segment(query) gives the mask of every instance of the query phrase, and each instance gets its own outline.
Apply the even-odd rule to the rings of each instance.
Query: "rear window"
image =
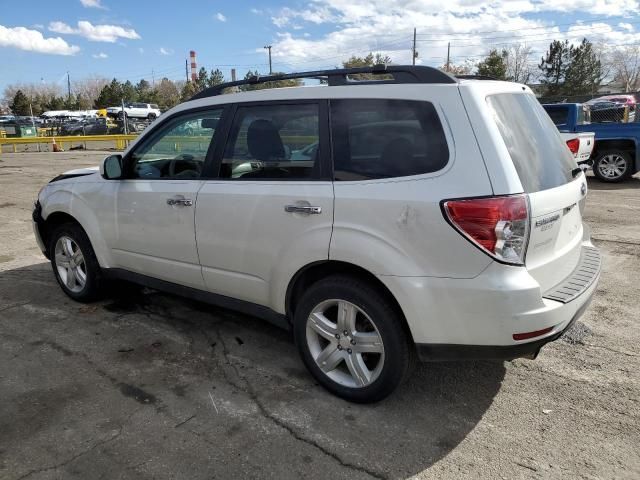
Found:
[[[545,109],[555,125],[563,125],[567,123],[569,111],[567,107],[561,107],[559,108],[553,107]]]
[[[577,166],[570,152],[562,140],[555,126],[543,108],[533,95],[505,93],[487,96],[487,101],[502,137],[508,150],[524,189],[527,194],[564,185],[572,180],[572,170]]]

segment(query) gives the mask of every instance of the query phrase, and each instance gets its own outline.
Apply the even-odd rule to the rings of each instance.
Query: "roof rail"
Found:
[[[455,78],[462,80],[498,80],[497,78],[490,76],[485,75],[467,74],[463,74],[461,75],[455,75]]]
[[[457,83],[457,79],[447,73],[432,67],[422,66],[401,66],[382,64],[368,67],[323,70],[265,76],[255,76],[242,80],[224,83],[207,88],[191,97],[191,100],[199,99],[219,95],[227,88],[245,85],[252,85],[283,80],[310,78],[326,80],[329,86],[375,84],[430,84],[437,83],[448,84]],[[392,79],[369,80],[355,81],[348,77],[358,74],[391,75]]]

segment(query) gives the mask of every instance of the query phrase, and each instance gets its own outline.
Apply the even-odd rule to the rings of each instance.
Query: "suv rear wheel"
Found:
[[[56,278],[64,292],[73,299],[80,302],[89,302],[98,298],[100,293],[101,273],[94,251],[86,234],[80,226],[72,223],[68,223],[60,226],[54,230],[50,238],[49,249],[52,267]]]
[[[631,156],[627,152],[616,150],[607,150],[598,153],[594,161],[593,170],[595,176],[602,181],[613,183],[622,181],[629,177],[632,173],[631,162]]]
[[[318,382],[331,392],[347,400],[362,403],[376,402],[391,394],[409,373],[412,356],[411,346],[401,323],[401,319],[390,301],[376,289],[361,280],[344,276],[332,276],[313,284],[300,299],[294,318],[294,332],[297,345],[304,363]]]

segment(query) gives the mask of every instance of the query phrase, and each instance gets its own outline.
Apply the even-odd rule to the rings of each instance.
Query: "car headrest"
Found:
[[[273,161],[285,158],[285,152],[282,140],[277,129],[271,121],[263,119],[259,119],[252,122],[249,127],[247,133],[247,144],[249,152],[254,159],[262,161]]]

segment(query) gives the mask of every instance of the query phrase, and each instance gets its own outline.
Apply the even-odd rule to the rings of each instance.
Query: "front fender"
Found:
[[[105,240],[105,234],[103,226],[97,217],[95,207],[89,205],[86,199],[86,192],[78,192],[77,190],[81,189],[77,183],[71,183],[69,184],[61,185],[54,189],[51,189],[46,196],[42,198],[41,202],[42,208],[42,218],[46,221],[49,216],[58,212],[67,214],[74,218],[81,226],[88,236],[99,263],[101,267],[106,268],[114,265]],[[99,190],[98,184],[82,184],[85,190],[87,186],[95,186],[94,190]],[[105,206],[110,205],[107,202]]]

